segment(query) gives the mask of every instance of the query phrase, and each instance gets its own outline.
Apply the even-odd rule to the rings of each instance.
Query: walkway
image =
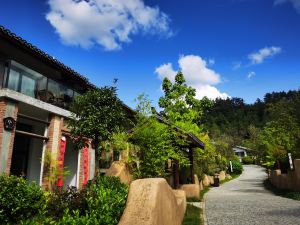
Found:
[[[217,188],[213,188],[205,195],[206,199],[205,208],[208,225],[271,225],[275,224],[292,225],[300,225],[300,202],[293,200],[273,195],[272,193],[264,189],[263,182],[266,177],[266,174],[264,169],[260,167],[251,165],[252,166],[244,166],[244,172],[240,177]]]

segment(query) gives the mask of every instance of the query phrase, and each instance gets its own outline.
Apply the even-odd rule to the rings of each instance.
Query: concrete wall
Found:
[[[77,173],[78,165],[78,155],[79,155],[77,150],[75,150],[72,141],[68,138],[67,137],[67,142],[65,154],[64,159],[64,166],[69,173],[66,177],[65,175],[64,183],[64,187],[70,186],[74,186],[77,187],[77,177],[78,171]]]
[[[280,189],[285,189],[289,190],[300,191],[300,159],[295,159],[294,162],[294,171],[288,171],[288,173],[286,174],[281,174],[281,171],[279,170],[272,170],[270,173],[269,178],[271,183],[276,187]]]
[[[164,178],[149,178],[147,179],[141,179],[133,181],[130,186],[130,189],[126,207],[119,223],[119,225],[180,225],[182,222],[186,208],[186,197],[184,191],[179,190],[173,191]]]

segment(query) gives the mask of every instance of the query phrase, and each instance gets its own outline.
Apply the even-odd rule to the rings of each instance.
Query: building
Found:
[[[250,149],[245,147],[240,146],[236,146],[232,148],[234,149],[233,150],[236,156],[237,156],[241,159],[239,160],[242,161],[242,158],[247,157],[249,154],[248,153],[253,150]]]
[[[0,27],[0,173],[13,174],[11,175],[24,176],[29,182],[35,182],[46,188],[49,186],[49,173],[52,163],[52,158],[56,159],[60,167],[66,167],[70,174],[64,180],[60,179],[57,184],[61,186],[71,185],[79,188],[94,176],[95,155],[92,147],[86,148],[79,151],[74,150],[70,138],[66,123],[71,114],[68,108],[74,97],[83,93],[90,89],[96,88],[87,79],[49,55],[9,31],[3,27]]]

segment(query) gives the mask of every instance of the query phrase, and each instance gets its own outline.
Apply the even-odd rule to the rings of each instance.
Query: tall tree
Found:
[[[101,154],[100,142],[108,140],[114,132],[121,130],[124,126],[126,121],[127,121],[123,107],[123,106],[116,93],[116,87],[108,87],[106,86],[95,90],[91,90],[86,93],[75,98],[72,104],[70,109],[72,113],[72,119],[69,121],[68,126],[74,139],[74,142],[78,149],[84,148],[87,144],[87,139],[91,139],[95,149],[97,163]]]
[[[164,92],[164,96],[159,99],[159,106],[163,109],[163,113],[169,120],[187,131],[193,131],[200,132],[199,125],[204,111],[206,111],[211,105],[211,101],[206,98],[200,100],[195,98],[196,94],[196,90],[193,88],[187,85],[184,77],[182,72],[178,72],[175,77],[175,81],[173,84],[168,78],[164,78],[162,85],[162,88]]]

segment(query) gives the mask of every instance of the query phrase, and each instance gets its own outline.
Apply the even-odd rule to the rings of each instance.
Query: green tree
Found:
[[[204,173],[208,173],[213,174],[219,170],[225,169],[226,163],[226,156],[221,154],[225,152],[229,155],[233,155],[225,151],[227,150],[226,146],[219,144],[217,150],[215,141],[211,140],[204,125],[202,123],[203,117],[209,110],[212,106],[212,101],[207,98],[204,98],[200,100],[195,98],[196,94],[196,90],[186,84],[184,75],[179,71],[175,77],[175,82],[173,83],[167,78],[163,79],[162,87],[165,94],[159,100],[159,105],[163,110],[162,114],[175,125],[187,132],[191,132],[205,143],[205,151],[197,147],[194,151],[194,167],[195,171],[198,175],[202,175]]]
[[[186,129],[191,126],[194,127],[188,129],[195,129],[198,131],[200,131],[198,126],[204,112],[211,107],[211,101],[206,98],[199,100],[195,98],[196,94],[196,90],[193,88],[187,85],[184,77],[182,72],[178,72],[175,77],[175,81],[173,84],[168,78],[164,78],[162,85],[162,88],[164,92],[164,96],[160,97],[159,102],[158,101],[160,107],[163,108],[163,114],[172,122],[177,124],[175,125],[184,126],[184,124]],[[187,126],[185,125],[188,121],[189,125]]]
[[[87,144],[87,139],[91,139],[95,148],[96,152],[96,158],[98,163],[99,157],[101,152],[100,143],[109,139],[115,131],[116,132],[122,130],[124,126],[128,121],[125,114],[122,103],[117,96],[116,91],[116,87],[108,87],[107,86],[94,90],[90,90],[84,94],[79,96],[75,98],[72,104],[70,109],[72,113],[72,119],[68,122],[68,126],[74,139],[73,140],[78,149],[84,148]]]
[[[166,123],[157,120],[156,116],[151,114],[151,102],[146,94],[142,94],[136,99],[137,103],[136,112],[137,110],[137,123],[131,132],[129,140],[134,146],[130,152],[130,161],[133,168],[135,177],[139,178],[150,177],[166,177],[170,174],[166,169],[166,162],[170,159],[175,160],[183,167],[190,165],[186,155],[180,149],[187,144],[184,134],[177,132],[175,128],[166,121]]]

